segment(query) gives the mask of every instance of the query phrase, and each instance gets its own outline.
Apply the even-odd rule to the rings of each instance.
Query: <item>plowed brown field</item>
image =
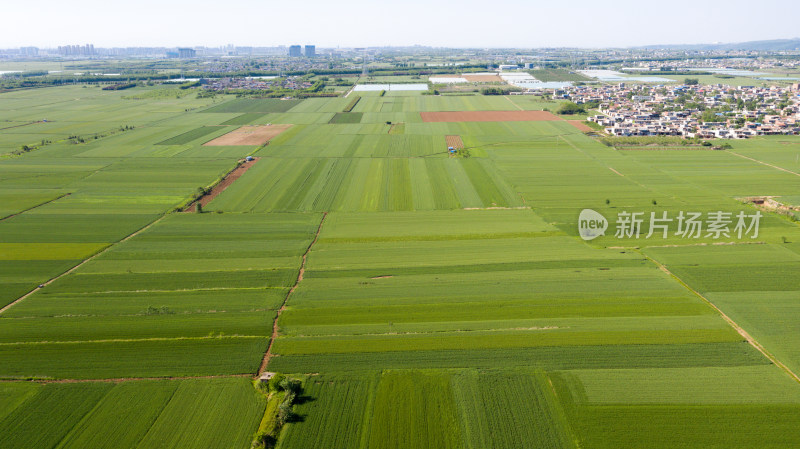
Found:
[[[278,124],[276,125],[254,126],[243,126],[226,134],[205,143],[204,146],[238,146],[261,145],[268,142],[292,126],[288,124]]]
[[[446,144],[448,148],[463,149],[464,147],[463,141],[459,135],[450,135],[446,136]]]
[[[580,120],[568,120],[568,123],[573,126],[579,130],[583,132],[590,132],[595,131],[590,127],[588,126]]]
[[[477,82],[481,83],[486,82],[503,82],[502,78],[496,75],[463,75],[462,77],[466,79],[469,82]]]

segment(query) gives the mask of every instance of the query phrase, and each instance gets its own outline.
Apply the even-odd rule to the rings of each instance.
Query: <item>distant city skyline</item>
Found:
[[[438,47],[471,48],[511,47],[516,48],[564,47],[594,48],[743,42],[797,37],[796,18],[800,16],[800,3],[783,0],[763,0],[757,3],[741,0],[700,2],[685,0],[646,3],[630,0],[600,2],[584,0],[543,4],[519,0],[500,0],[489,3],[472,0],[454,2],[410,0],[400,3],[388,4],[357,0],[324,1],[308,0],[301,7],[289,2],[259,2],[255,0],[234,0],[226,3],[198,0],[191,3],[144,0],[122,7],[98,0],[76,0],[70,1],[41,0],[35,3],[13,2],[4,6],[4,25],[0,30],[0,48],[31,46],[51,48],[61,45],[92,44],[98,47],[134,47],[223,46],[229,44],[240,46],[314,45],[318,47],[403,46],[421,45]]]

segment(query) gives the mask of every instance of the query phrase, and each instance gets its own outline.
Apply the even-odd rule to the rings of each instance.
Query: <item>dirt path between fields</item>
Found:
[[[524,110],[524,109],[515,103],[510,97],[511,96],[505,96],[506,99],[519,110]]]
[[[729,153],[748,160],[779,170],[792,174],[796,176],[800,176],[800,173],[795,172],[778,166],[761,161],[729,150],[725,150]]]
[[[8,215],[4,217],[0,218],[0,222],[1,221],[12,218],[39,207],[50,203],[68,196],[72,193],[66,193],[57,197],[43,202],[18,212]]]
[[[348,98],[351,93],[354,92],[355,87],[357,86],[359,81],[360,81],[360,77],[357,77],[357,78],[352,87],[347,91],[343,97],[346,98]]]
[[[229,375],[188,376],[173,377],[169,376],[161,377],[133,377],[117,378],[95,379],[38,379],[34,378],[28,379],[0,379],[0,383],[5,382],[28,382],[46,384],[52,383],[65,384],[99,382],[114,383],[134,381],[172,380],[210,379],[223,378],[237,378],[250,377],[250,374],[231,374]]]
[[[43,119],[38,121],[35,121],[16,125],[8,126],[9,127],[0,128],[0,130],[5,130],[27,126],[40,123],[44,123]]]
[[[769,360],[788,374],[796,381],[800,384],[800,377],[787,366],[779,360],[773,355],[753,337],[733,320],[711,301],[699,292],[690,286],[668,269],[665,265],[650,257],[640,252],[645,258],[656,264],[658,268],[676,280],[687,289],[697,296],[720,314],[722,318],[742,336],[747,342],[761,353]]]
[[[264,372],[271,358],[274,354],[272,352],[273,345],[278,335],[279,328],[278,323],[279,317],[285,309],[288,301],[303,279],[308,255],[319,237],[322,227],[327,216],[327,212],[323,212],[323,214],[315,234],[314,238],[309,245],[302,257],[302,261],[296,282],[287,293],[273,321],[273,328],[268,347],[257,374],[258,377]]]
[[[220,182],[213,186],[210,192],[204,195],[190,204],[183,212],[196,212],[196,206],[198,202],[204,207],[219,195],[256,163],[261,158],[253,158],[252,160],[243,162],[225,176]]]
[[[49,285],[61,278],[72,273],[83,265],[109,250],[109,249],[118,244],[126,241],[132,238],[151,227],[163,219],[165,215],[162,216],[117,242],[111,243],[105,248],[99,251],[63,273],[52,278],[32,290],[11,303],[0,309],[0,314],[1,314],[12,307],[30,296],[40,289]]]
[[[590,159],[596,162],[601,165],[606,167],[619,176],[624,178],[629,181],[643,189],[651,192],[656,195],[659,195],[660,193],[630,177],[627,177],[623,174],[606,164],[606,162],[602,159],[600,159],[588,153],[577,146],[562,136],[557,136],[575,150]]]

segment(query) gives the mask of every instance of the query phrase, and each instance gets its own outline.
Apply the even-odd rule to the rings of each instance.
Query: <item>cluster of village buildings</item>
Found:
[[[214,79],[208,79],[203,86],[205,89],[217,91],[234,90],[258,90],[287,89],[294,90],[310,88],[314,83],[308,80],[295,76],[282,78],[265,76],[266,77],[230,77]]]
[[[663,71],[666,65],[671,70],[679,71],[688,69],[691,70],[704,71],[707,69],[730,69],[732,63],[739,70],[770,70],[791,69],[800,67],[800,60],[783,58],[765,57],[743,57],[734,59],[726,58],[721,59],[717,58],[694,58],[682,60],[677,60],[671,59],[668,63],[662,62],[639,62],[632,65],[626,69],[640,71]],[[735,54],[729,53],[725,53],[729,56],[733,56]],[[741,56],[749,56],[745,54]]]
[[[800,134],[800,85],[761,87],[749,86],[736,87],[719,84],[715,85],[670,85],[652,86],[619,84],[613,85],[592,85],[568,87],[554,91],[554,97],[567,99],[578,104],[597,104],[600,114],[587,119],[602,126],[608,134],[616,136],[681,136],[687,138],[744,138],[762,135],[787,134]]]

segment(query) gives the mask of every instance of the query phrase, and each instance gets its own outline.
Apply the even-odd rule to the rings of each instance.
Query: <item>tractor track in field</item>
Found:
[[[773,355],[751,335],[726,314],[710,300],[690,286],[679,277],[670,271],[665,265],[650,257],[642,253],[640,253],[647,259],[654,263],[659,269],[670,276],[716,311],[745,341],[757,350],[772,363],[789,375],[795,381],[800,383],[800,377],[787,366]]]
[[[4,313],[4,312],[27,298],[42,288],[47,286],[60,279],[72,273],[85,264],[99,256],[118,244],[126,241],[140,234],[162,220],[167,215],[162,215],[155,220],[130,234],[119,241],[111,243],[106,247],[64,272],[56,276],[51,278],[45,282],[34,288],[30,291],[4,307],[0,308],[0,314]]]
[[[272,352],[273,345],[278,335],[279,328],[278,323],[280,316],[285,309],[288,301],[303,279],[308,255],[314,245],[317,241],[323,225],[328,213],[324,211],[313,239],[310,243],[302,257],[302,260],[296,281],[287,293],[273,321],[273,328],[268,346],[256,376],[260,376],[265,370],[270,360],[274,355]]]

